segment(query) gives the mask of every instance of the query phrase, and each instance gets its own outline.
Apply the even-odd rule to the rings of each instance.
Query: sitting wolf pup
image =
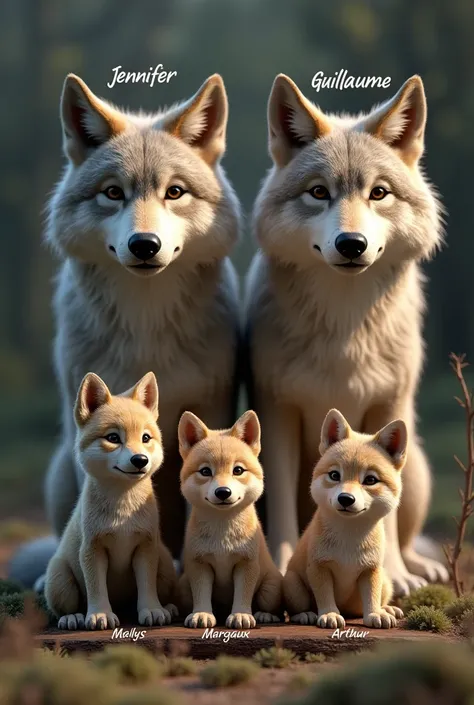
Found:
[[[353,616],[363,616],[364,625],[376,628],[389,628],[396,625],[396,617],[402,617],[403,613],[399,608],[388,605],[392,596],[392,584],[384,570],[385,535],[383,517],[397,508],[402,490],[401,471],[405,462],[407,439],[407,428],[402,420],[393,421],[372,436],[354,432],[340,412],[334,409],[327,414],[322,428],[320,450],[322,456],[314,469],[310,493],[317,504],[317,510],[297,546],[283,581],[284,598],[292,621],[302,624],[316,624],[323,628],[344,628],[345,622],[341,613]]]
[[[177,612],[174,605],[161,606],[167,603],[176,585],[176,576],[170,554],[161,541],[159,527],[159,512],[152,485],[152,474],[162,465],[163,457],[161,434],[156,421],[158,414],[158,390],[155,375],[149,372],[130,390],[119,396],[112,396],[104,382],[96,374],[88,373],[81,384],[74,409],[77,428],[76,458],[86,474],[82,492],[46,574],[45,594],[49,608],[58,616],[60,629],[104,629],[118,627],[119,621],[111,605],[127,606],[137,597],[138,622],[142,625],[167,624]]]
[[[184,571],[179,584],[183,607],[191,611],[184,622],[187,627],[215,627],[216,615],[225,611],[227,628],[254,628],[257,622],[278,622],[281,609],[281,575],[271,559],[255,508],[255,503],[263,491],[263,471],[258,459],[260,451],[260,424],[254,411],[246,411],[230,430],[211,430],[191,412],[185,412],[181,417],[178,430],[180,450],[184,462],[180,477],[182,493],[191,506],[184,547]]]

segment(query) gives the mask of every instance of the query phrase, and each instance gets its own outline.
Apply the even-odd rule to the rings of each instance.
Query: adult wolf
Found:
[[[426,102],[422,81],[417,75],[408,80],[393,98],[364,116],[328,116],[304,97],[292,80],[281,74],[275,80],[268,104],[269,148],[274,163],[258,195],[254,210],[254,227],[261,249],[251,265],[246,290],[247,339],[249,343],[251,404],[261,418],[263,459],[267,480],[267,524],[270,548],[281,569],[285,568],[301,531],[311,519],[310,475],[318,456],[318,430],[331,406],[341,409],[353,429],[370,435],[396,417],[406,420],[410,439],[401,504],[397,514],[387,516],[387,569],[399,594],[430,580],[448,579],[445,567],[416,553],[412,544],[425,519],[430,493],[430,474],[426,459],[415,433],[415,397],[423,355],[421,327],[424,300],[419,262],[432,255],[442,240],[440,206],[420,167],[426,119]]]
[[[83,473],[73,457],[74,436],[73,411],[75,389],[89,370],[99,374],[114,393],[130,386],[150,369],[156,374],[160,387],[161,409],[160,417],[166,460],[156,479],[161,499],[161,524],[164,541],[176,556],[181,551],[185,508],[179,489],[178,421],[183,411],[191,409],[213,427],[229,427],[235,416],[235,375],[238,338],[238,289],[236,276],[228,256],[239,235],[240,205],[219,163],[225,149],[228,104],[222,77],[213,74],[190,100],[153,115],[126,113],[94,95],[78,76],[67,76],[60,105],[67,167],[49,202],[46,239],[62,259],[54,300],[57,333],[53,355],[61,394],[63,431],[46,479],[47,513],[58,535],[65,528],[83,481]]]

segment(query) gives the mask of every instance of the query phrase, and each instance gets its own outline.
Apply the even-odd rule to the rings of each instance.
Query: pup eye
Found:
[[[109,442],[113,444],[119,444],[122,442],[118,433],[110,433],[105,436],[105,439]]]
[[[167,190],[165,195],[165,199],[176,200],[180,198],[184,195],[185,191],[182,187],[175,185],[171,185]]]
[[[372,475],[368,475],[364,478],[363,483],[365,485],[374,485],[378,483],[380,481],[379,480],[376,476]]]
[[[204,467],[200,468],[199,472],[202,476],[207,477],[208,477],[212,476],[212,472],[211,468],[206,466],[207,467]]]
[[[147,433],[144,433],[142,437],[142,441],[145,445],[147,443],[151,440],[151,436]]]
[[[309,189],[308,193],[316,199],[321,200],[332,200],[328,190],[325,186],[317,185]]]
[[[388,195],[389,191],[383,187],[379,186],[375,186],[370,193],[369,199],[378,201],[382,200]]]
[[[236,476],[240,476],[245,472],[245,468],[244,468],[241,466],[235,466],[233,469],[233,475]]]
[[[328,473],[329,477],[332,481],[339,481],[341,478],[339,471],[333,470]]]
[[[105,196],[111,200],[119,201],[125,199],[125,195],[123,190],[119,187],[115,185],[111,185],[101,192],[105,195]]]

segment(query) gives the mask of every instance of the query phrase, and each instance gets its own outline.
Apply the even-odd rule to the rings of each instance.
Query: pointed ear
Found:
[[[390,457],[396,469],[402,470],[405,462],[408,436],[405,422],[401,419],[397,419],[384,427],[375,435],[374,442],[384,450]]]
[[[261,448],[260,439],[261,435],[260,424],[256,413],[252,410],[248,410],[238,419],[230,430],[230,434],[238,438],[248,445],[257,457],[260,453]]]
[[[195,445],[206,437],[207,437],[209,431],[206,425],[195,415],[191,412],[185,411],[182,415],[179,422],[178,428],[179,450],[182,458],[185,459],[194,445]]]
[[[159,395],[157,381],[154,372],[149,372],[140,379],[137,384],[133,387],[129,396],[138,401],[150,410],[157,419],[158,415],[158,407]]]
[[[322,426],[319,450],[321,455],[332,445],[349,437],[351,428],[342,414],[336,409],[331,409],[326,416]]]
[[[283,167],[290,161],[297,151],[312,141],[329,133],[332,129],[328,118],[304,96],[293,81],[283,73],[276,77],[271,92],[268,105],[269,151],[274,161],[279,167]]]
[[[164,129],[199,151],[202,158],[211,166],[221,157],[225,149],[226,130],[228,114],[228,102],[223,79],[218,73],[208,78],[195,95],[188,101],[171,113],[169,117],[165,117]]]
[[[111,395],[107,386],[99,376],[93,373],[88,373],[82,380],[75,403],[74,414],[77,425],[80,427],[84,426],[96,410],[103,405],[109,402]]]
[[[94,95],[82,80],[73,74],[69,74],[65,81],[61,98],[60,112],[63,131],[63,148],[66,155],[75,165],[81,164],[93,150],[114,136],[124,131],[127,125],[127,121],[124,115]]]
[[[366,131],[378,138],[397,151],[404,162],[409,166],[415,165],[422,155],[424,148],[424,134],[427,116],[427,107],[423,83],[420,77],[416,75],[407,80],[395,96],[390,100],[377,108],[363,120],[360,126]]]

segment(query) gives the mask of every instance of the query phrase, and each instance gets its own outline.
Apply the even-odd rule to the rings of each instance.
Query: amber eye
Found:
[[[233,475],[236,476],[240,476],[245,472],[245,468],[244,468],[241,466],[235,466],[233,469]]]
[[[339,471],[333,470],[328,473],[329,477],[331,480],[336,482],[340,481],[341,477]]]
[[[378,483],[379,481],[377,477],[369,474],[364,479],[363,484],[366,485],[374,485]]]
[[[115,185],[108,186],[103,192],[106,197],[111,200],[116,200],[116,201],[125,199],[125,195],[123,190],[119,187]]]
[[[382,200],[388,195],[389,191],[383,187],[379,186],[375,186],[372,190],[369,196],[370,200],[374,200],[378,201]]]
[[[205,466],[205,467],[200,468],[199,472],[202,476],[207,477],[213,476],[212,475],[212,471],[210,467]]]
[[[109,442],[113,444],[119,444],[122,442],[118,433],[110,433],[105,436],[105,439]]]
[[[184,195],[185,191],[182,187],[176,185],[172,185],[167,189],[165,197],[166,199],[175,200],[176,200],[180,198]]]
[[[313,187],[307,192],[314,198],[320,200],[330,200],[331,198],[328,190],[325,186],[317,185]]]

